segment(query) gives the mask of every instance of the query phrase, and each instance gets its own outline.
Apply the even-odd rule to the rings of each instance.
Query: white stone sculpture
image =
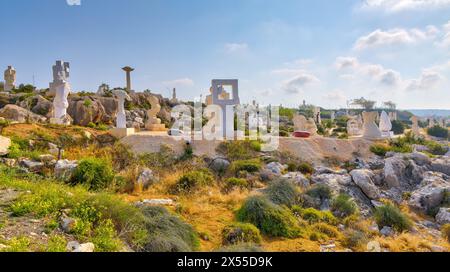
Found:
[[[148,118],[147,122],[145,126],[147,130],[152,131],[166,131],[167,129],[164,124],[161,123],[161,119],[158,118],[157,115],[161,110],[161,105],[159,104],[159,100],[156,96],[151,96],[147,99],[151,106],[151,109],[147,111],[147,118]]]
[[[359,117],[353,116],[351,117],[350,117],[347,123],[347,132],[349,136],[357,136],[362,135],[362,123],[359,119]]]
[[[70,64],[67,62],[65,62],[58,60],[54,66],[52,67],[53,73],[53,80],[54,81],[49,84],[50,89],[47,95],[52,97],[56,96],[57,90],[60,86],[61,85],[68,85],[69,90],[71,89],[69,84],[70,70]]]
[[[367,139],[378,139],[382,138],[382,134],[380,130],[376,124],[375,121],[377,119],[378,113],[376,112],[363,112],[363,118],[364,122],[363,127],[363,137]]]
[[[117,138],[122,138],[131,135],[135,133],[135,129],[133,128],[127,128],[126,116],[125,107],[124,105],[126,100],[131,102],[131,98],[126,91],[120,90],[115,90],[114,89],[113,94],[118,100],[118,111],[116,119],[116,128],[112,129],[110,133]]]
[[[212,81],[212,104],[220,106],[222,110],[222,122],[221,126],[224,138],[229,139],[235,139],[234,116],[234,112],[233,106],[239,105],[240,103],[238,84],[238,79],[216,79]],[[232,99],[229,98],[229,94],[224,96],[224,86],[231,86],[233,95]]]
[[[106,94],[109,90],[109,86],[107,84],[103,84],[101,85],[100,85],[98,89],[96,94],[99,96],[103,96],[106,95]]]
[[[389,115],[384,111],[383,111],[380,118],[380,125],[379,130],[380,128],[383,137],[389,138],[394,136],[392,131],[392,124]]]
[[[321,124],[322,123],[321,116],[321,111],[320,107],[315,107],[314,110],[314,119],[317,124]]]
[[[429,123],[428,128],[432,128],[436,126],[436,123],[434,119],[432,117],[430,120],[429,118]]]
[[[5,82],[4,87],[4,91],[8,92],[12,91],[15,87],[16,79],[16,71],[12,66],[8,66],[4,73],[4,78]]]
[[[307,121],[306,117],[302,115],[296,114],[295,114],[293,118],[294,127],[294,131],[298,132],[303,131],[307,131],[306,129]]]
[[[334,121],[336,118],[336,113],[333,111],[332,110],[330,117],[331,121]]]
[[[412,121],[412,132],[414,136],[420,136],[420,133],[419,120],[417,116],[412,116],[410,120]]]

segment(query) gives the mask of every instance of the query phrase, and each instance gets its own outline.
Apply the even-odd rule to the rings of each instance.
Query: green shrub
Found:
[[[255,196],[247,199],[241,208],[237,211],[237,219],[242,222],[246,222],[251,223],[260,229],[262,233],[274,237],[284,237],[291,238],[298,237],[300,234],[296,219],[290,212],[290,211],[274,204],[264,197],[259,196]]]
[[[102,159],[94,158],[86,158],[88,159],[81,160],[78,166],[72,175],[70,183],[73,185],[81,184],[85,186],[90,190],[98,190],[105,189],[112,185],[114,180],[114,174],[111,165],[106,161]]]
[[[448,149],[447,147],[443,145],[433,141],[426,141],[425,145],[428,147],[429,151],[432,155],[444,155],[447,153]]]
[[[317,223],[311,226],[311,227],[315,232],[319,232],[324,235],[326,235],[327,238],[336,238],[340,236],[340,233],[337,228],[326,223]]]
[[[385,154],[390,151],[390,147],[382,144],[375,144],[370,147],[370,151],[376,155],[383,157],[387,155]]]
[[[299,163],[297,170],[302,173],[305,174],[310,174],[312,175],[315,171],[314,167],[313,167],[310,163],[304,162],[300,164]]]
[[[335,225],[337,223],[337,219],[334,216],[330,211],[320,211],[313,208],[306,208],[308,209],[303,209],[299,211],[298,210],[295,212],[299,212],[301,217],[302,218],[310,223],[310,224],[323,222]]]
[[[402,135],[404,132],[406,128],[406,125],[402,121],[394,120],[392,122],[392,131],[393,131],[395,135]]]
[[[345,194],[341,194],[335,198],[332,203],[332,208],[331,206],[332,211],[340,217],[347,217],[354,214],[358,214],[359,212],[357,204],[354,201],[351,197]]]
[[[364,232],[356,230],[348,230],[344,232],[344,236],[343,243],[342,241],[343,246],[353,249],[359,249],[361,248],[368,243],[368,238],[366,234]]]
[[[8,247],[4,249],[9,252],[29,252],[31,243],[30,239],[26,237],[14,237],[8,241],[7,245]]]
[[[289,180],[281,179],[282,180],[277,180],[271,183],[265,191],[266,196],[274,203],[280,205],[284,205],[288,207],[298,204],[300,196],[300,193],[296,186]]]
[[[227,191],[231,191],[236,188],[238,188],[243,189],[248,188],[249,185],[247,180],[242,178],[238,178],[233,177],[229,178],[225,181],[225,188]]]
[[[323,184],[319,184],[310,189],[306,192],[307,195],[317,199],[324,200],[331,199],[332,197],[332,192],[329,186]]]
[[[66,249],[67,241],[64,236],[58,235],[51,235],[48,240],[48,243],[46,248],[46,252],[57,252],[61,253],[62,252],[66,252]]]
[[[442,227],[441,231],[444,237],[444,239],[445,237],[450,244],[450,224],[446,224],[443,226]]]
[[[197,235],[192,227],[177,217],[170,214],[164,207],[144,207],[143,212],[145,216],[145,227],[149,233],[149,236],[144,245],[143,248],[146,252],[188,252],[195,251],[199,245],[199,240]]]
[[[449,138],[449,131],[447,128],[443,128],[439,126],[434,126],[433,128],[429,128],[427,131],[428,135],[430,135],[436,137],[447,139]]]
[[[181,193],[188,193],[193,192],[201,187],[211,185],[214,181],[214,177],[208,169],[199,169],[201,170],[197,170],[189,172],[180,177],[176,184],[176,191],[180,192]]]
[[[260,171],[262,166],[261,167],[261,162],[257,159],[253,159],[251,160],[246,160],[234,161],[231,165],[231,171],[236,174],[241,171],[245,171],[249,173],[254,173]]]
[[[260,142],[256,141],[227,141],[220,144],[217,149],[218,152],[226,157],[231,160],[247,160],[256,157],[261,150],[261,146]]]
[[[398,208],[391,204],[388,204],[377,208],[374,215],[376,221],[380,228],[387,226],[391,227],[398,231],[403,231],[411,229],[412,224],[408,217],[401,212]]]
[[[231,245],[243,243],[252,243],[259,244],[262,240],[259,229],[253,225],[248,223],[235,223],[224,228],[222,232],[223,244],[226,245]]]
[[[106,220],[99,223],[95,228],[93,232],[93,236],[90,240],[94,243],[96,252],[116,252],[120,250],[123,246],[121,240],[117,238],[117,234],[112,220]]]
[[[152,168],[163,168],[172,167],[176,162],[176,155],[174,151],[171,147],[166,145],[162,145],[159,152],[155,153],[147,153],[139,156],[139,160],[142,164]]]

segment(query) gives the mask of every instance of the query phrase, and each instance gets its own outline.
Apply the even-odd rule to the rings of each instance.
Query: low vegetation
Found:
[[[233,245],[245,243],[252,243],[257,244],[261,243],[262,239],[259,229],[254,226],[254,225],[246,223],[235,223],[225,227],[222,233],[223,239],[223,245]]]
[[[376,221],[378,225],[382,228],[386,226],[391,227],[395,230],[400,232],[409,230],[412,226],[410,219],[406,215],[402,213],[400,209],[395,206],[391,204],[387,204],[376,209],[374,216]]]

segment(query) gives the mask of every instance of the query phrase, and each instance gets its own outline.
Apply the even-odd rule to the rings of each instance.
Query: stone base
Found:
[[[148,124],[147,126],[146,124],[146,129],[150,131],[166,131],[168,130],[165,126],[164,124]]]
[[[57,118],[50,118],[49,122],[51,123],[49,124],[58,125],[63,125],[67,126],[71,125],[71,121],[69,120]]]
[[[385,138],[393,138],[395,136],[393,132],[389,131],[390,132],[382,132],[382,137]]]
[[[113,128],[108,132],[116,138],[120,139],[131,135],[135,134],[135,129],[133,128]]]

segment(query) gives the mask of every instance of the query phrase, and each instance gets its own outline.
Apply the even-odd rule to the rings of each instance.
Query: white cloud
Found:
[[[433,70],[424,70],[419,78],[410,80],[410,82],[407,88],[407,90],[428,90],[433,89],[440,83],[443,78],[439,73]]]
[[[338,70],[350,68],[354,68],[358,67],[359,63],[359,62],[357,58],[349,57],[339,57],[336,59],[335,66]]]
[[[229,43],[225,44],[225,51],[228,53],[233,53],[247,51],[249,47],[247,43]]]
[[[435,44],[437,45],[445,48],[450,47],[450,21],[444,25],[442,29],[444,33],[442,37],[441,41],[439,41]]]
[[[192,86],[194,85],[194,81],[192,79],[188,78],[179,78],[181,79],[170,80],[172,81],[167,81],[163,82],[163,85],[170,87],[187,87]]]
[[[359,50],[384,46],[395,45],[408,44],[412,44],[429,39],[431,39],[435,37],[439,31],[435,26],[428,26],[426,30],[414,29],[406,29],[398,28],[392,29],[385,31],[378,29],[367,35],[359,38],[354,45],[354,49]]]
[[[305,71],[300,71],[298,74],[291,78],[283,82],[282,87],[282,89],[288,93],[295,94],[297,94],[301,92],[304,88],[305,87],[314,84],[320,83],[320,81],[317,77],[312,74]]]
[[[360,7],[363,10],[382,10],[389,13],[393,13],[411,10],[437,9],[449,7],[450,5],[450,0],[364,0]]]
[[[334,90],[336,91],[333,91],[324,95],[323,96],[324,99],[334,102],[336,104],[340,102],[344,102],[348,99],[347,98],[342,91],[338,90]]]

